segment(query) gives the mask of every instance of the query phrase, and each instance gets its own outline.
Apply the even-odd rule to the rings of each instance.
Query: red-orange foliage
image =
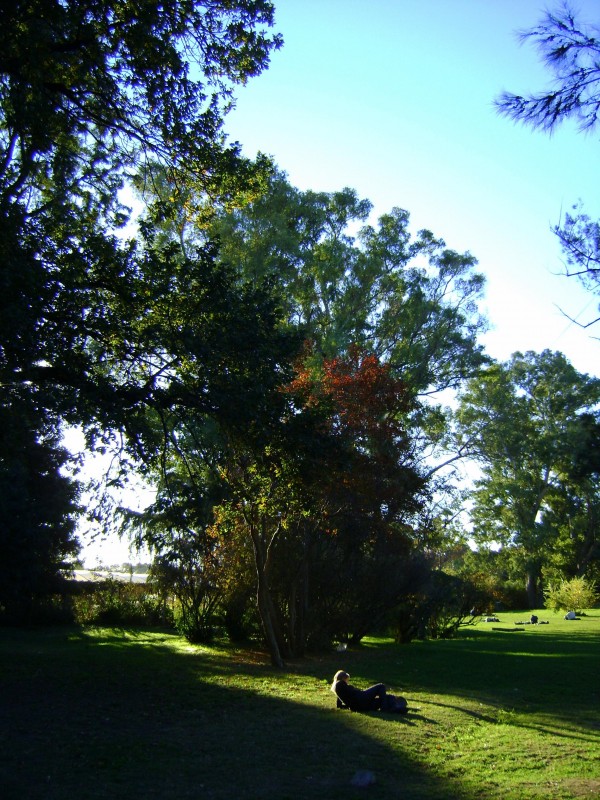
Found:
[[[392,375],[389,365],[381,363],[375,355],[362,352],[358,347],[352,347],[347,356],[326,360],[317,368],[307,366],[307,360],[297,370],[296,378],[286,387],[286,391],[296,396],[304,407],[324,406],[329,411],[331,424],[337,431],[353,434],[359,438],[395,438],[403,433],[402,415],[410,409],[411,405],[409,394],[403,382]]]
[[[345,508],[353,518],[355,527],[358,523],[358,515],[363,515],[371,532],[374,533],[374,520],[385,514],[391,517],[416,508],[423,483],[414,465],[411,443],[406,431],[406,413],[411,409],[411,398],[403,382],[393,375],[389,365],[381,363],[377,357],[354,347],[346,355],[319,363],[309,349],[294,379],[285,389],[293,396],[297,411],[315,412],[322,430],[338,448],[323,448],[319,454],[320,488],[327,495],[329,508],[338,509],[335,513],[339,522],[339,510]]]

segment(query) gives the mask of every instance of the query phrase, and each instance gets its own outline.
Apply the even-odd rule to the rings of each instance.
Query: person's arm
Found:
[[[348,705],[347,701],[348,695],[347,690],[348,686],[344,680],[338,680],[335,685],[335,692],[338,698],[344,705]]]

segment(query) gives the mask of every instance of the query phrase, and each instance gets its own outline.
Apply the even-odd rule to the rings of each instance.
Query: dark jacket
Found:
[[[334,688],[337,696],[343,704],[351,708],[356,704],[360,703],[362,691],[342,680],[338,680],[335,684]]]

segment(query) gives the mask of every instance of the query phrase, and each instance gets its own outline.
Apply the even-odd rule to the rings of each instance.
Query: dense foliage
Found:
[[[545,606],[556,611],[562,610],[580,613],[583,609],[595,606],[598,600],[598,594],[595,584],[582,577],[576,577],[569,580],[564,580],[556,584],[550,584],[544,593],[545,597]]]
[[[78,508],[78,486],[62,473],[69,455],[58,441],[51,424],[22,403],[17,419],[0,405],[0,620],[27,624],[36,620],[43,611],[45,597],[64,588],[57,568],[67,569],[77,551],[77,545],[74,534]]]
[[[587,447],[590,415],[600,400],[600,382],[577,372],[561,353],[545,352],[517,354],[505,364],[494,364],[472,380],[462,396],[458,417],[460,437],[481,465],[481,476],[475,482],[472,517],[474,537],[477,541],[503,545],[506,557],[503,567],[526,583],[530,607],[539,607],[542,601],[540,580],[543,574],[582,574],[598,559],[597,530],[600,485],[582,453]]]
[[[136,2],[38,0],[1,9],[0,13],[0,615],[26,622],[75,556],[79,489],[60,443],[65,424],[81,427],[90,450],[108,450],[118,458],[117,480],[133,472],[156,489],[156,499],[143,513],[121,509],[124,531],[153,551],[152,595],[111,585],[84,608],[90,619],[162,617],[164,609],[190,641],[206,641],[224,629],[233,640],[261,636],[275,664],[335,641],[355,643],[376,629],[389,628],[399,640],[448,634],[497,594],[493,579],[527,581],[534,602],[545,580],[592,574],[598,567],[599,459],[598,382],[576,372],[560,354],[517,354],[505,365],[490,362],[477,338],[487,326],[477,307],[485,284],[472,254],[455,252],[428,230],[411,233],[409,212],[398,207],[372,221],[372,205],[349,188],[334,192],[299,191],[263,156],[250,163],[222,130],[234,87],[264,69],[281,38],[269,32],[274,10],[267,0]],[[474,530],[462,531],[456,515],[463,498],[448,468],[466,455],[480,460],[483,472],[472,496]],[[465,544],[467,532],[501,549],[473,554]],[[463,392],[456,429],[442,399]],[[124,201],[135,191],[143,206],[134,226]]]
[[[399,598],[425,581],[432,562],[433,526],[427,509],[425,455],[436,443],[445,414],[423,397],[456,386],[484,360],[475,334],[484,327],[475,305],[483,284],[472,256],[456,254],[425,230],[411,242],[408,213],[397,209],[379,220],[378,229],[364,224],[356,241],[349,231],[356,222],[365,220],[371,206],[348,189],[332,194],[297,191],[277,172],[263,194],[233,210],[215,206],[209,214],[198,189],[188,182],[185,195],[176,195],[176,188],[159,168],[152,190],[144,193],[152,217],[169,195],[176,210],[172,219],[157,226],[156,248],[176,248],[181,259],[217,240],[216,260],[242,291],[256,293],[270,287],[280,302],[279,336],[296,332],[308,342],[294,361],[271,357],[276,351],[257,347],[243,356],[262,403],[238,402],[244,423],[236,428],[221,416],[217,425],[206,408],[185,406],[184,415],[161,415],[161,428],[169,431],[167,455],[152,461],[151,473],[160,488],[157,503],[143,515],[129,519],[143,541],[156,550],[159,575],[172,575],[198,612],[196,637],[210,635],[215,597],[231,628],[232,614],[247,618],[249,586],[255,585],[261,624],[275,662],[333,638],[358,640],[384,619]],[[189,336],[190,359],[199,360]],[[249,555],[256,575],[248,579]]]
[[[63,421],[85,427],[90,445],[111,431],[123,430],[135,443],[142,408],[155,405],[155,391],[161,393],[158,408],[171,404],[164,361],[152,358],[165,347],[154,320],[155,309],[169,295],[173,258],[169,252],[149,254],[114,234],[128,219],[119,194],[129,176],[151,158],[175,175],[182,171],[195,174],[207,190],[228,196],[257,173],[240,158],[238,147],[227,145],[221,128],[234,85],[261,71],[280,39],[267,33],[274,12],[270,3],[258,0],[159,3],[36,0],[32,2],[3,4],[0,13],[0,371],[0,404],[4,428],[18,433],[27,417],[26,447],[50,453],[49,441],[58,439]],[[58,570],[66,553],[74,551],[73,527],[63,522],[71,513],[69,496],[75,489],[56,489],[52,506],[37,505],[36,520],[16,526],[10,499],[2,503],[3,566],[18,585],[19,560],[28,560],[30,570]],[[0,462],[6,475],[21,472],[11,437],[5,437]],[[49,475],[42,458],[28,469]],[[68,479],[56,477],[63,488]],[[54,510],[63,495],[62,509]]]

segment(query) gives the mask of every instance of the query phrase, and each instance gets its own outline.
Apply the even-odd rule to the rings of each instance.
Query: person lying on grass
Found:
[[[349,674],[341,669],[334,674],[331,690],[337,697],[337,708],[349,708],[356,712],[379,710],[401,713],[405,713],[409,710],[405,699],[388,693],[385,685],[381,682],[366,689],[361,690],[349,684]]]

